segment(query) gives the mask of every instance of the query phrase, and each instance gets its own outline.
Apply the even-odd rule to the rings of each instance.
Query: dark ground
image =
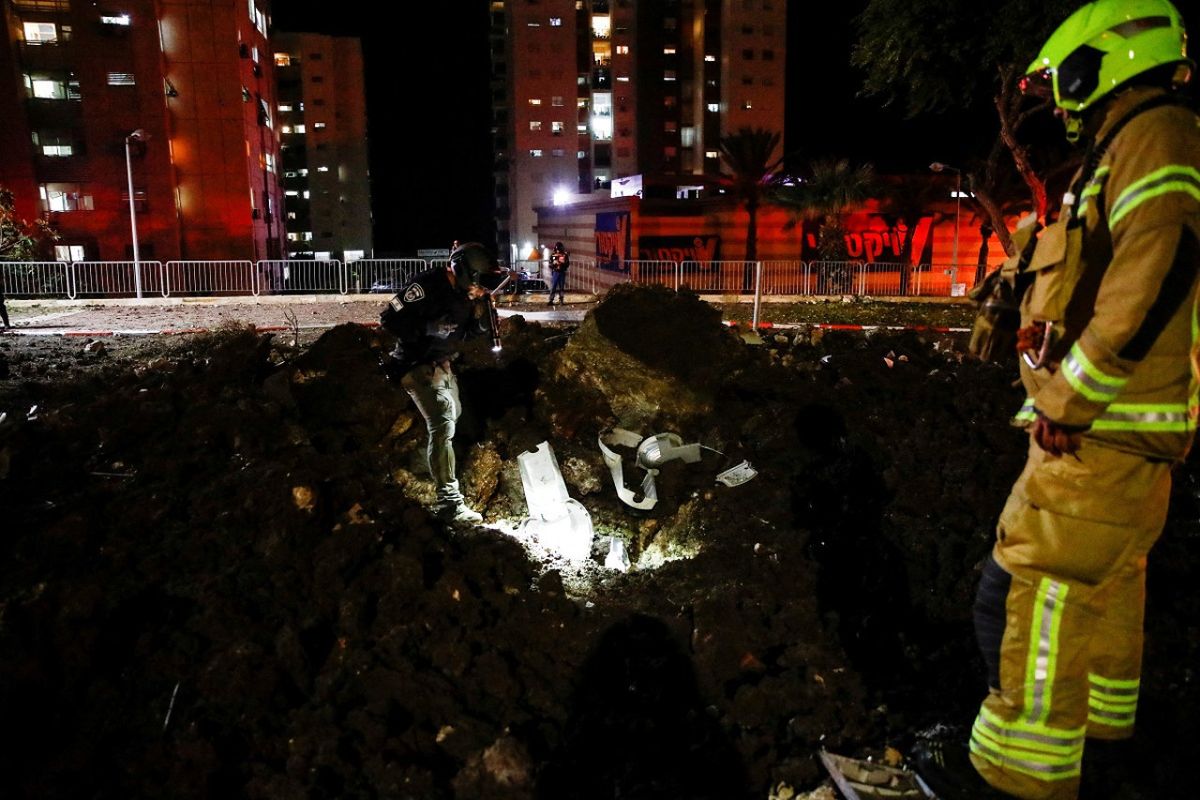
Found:
[[[0,663],[0,713],[11,743],[0,750],[0,797],[764,798],[783,783],[805,792],[824,782],[818,749],[856,756],[909,747],[915,733],[938,723],[968,724],[985,687],[969,617],[976,581],[1001,505],[1024,459],[1025,435],[1006,423],[1021,401],[1011,368],[963,360],[961,337],[792,331],[750,346],[720,324],[720,314],[692,296],[651,289],[617,289],[576,329],[506,321],[503,356],[472,350],[459,368],[467,409],[459,425],[460,471],[471,500],[499,528],[527,514],[515,456],[543,440],[551,442],[571,494],[589,509],[598,535],[591,563],[573,566],[490,528],[448,529],[429,516],[423,421],[376,367],[384,335],[352,323],[299,343],[233,325],[209,335],[108,340],[103,352],[85,352],[85,340],[20,337],[0,341]],[[1137,738],[1085,763],[1085,800],[1183,797],[1200,734],[1200,598],[1194,582],[1200,526],[1200,478],[1194,460],[1177,472],[1170,523],[1150,562],[1146,658]],[[617,423],[648,433],[671,430],[723,453],[663,467],[654,511],[636,516],[618,501],[596,445],[597,434]],[[635,567],[627,574],[605,569],[603,535],[625,540]],[[712,476],[745,457],[760,471],[750,483],[727,489]]]

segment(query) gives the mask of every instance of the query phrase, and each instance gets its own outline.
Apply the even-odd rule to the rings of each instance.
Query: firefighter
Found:
[[[469,242],[454,247],[447,268],[437,267],[418,274],[393,297],[380,315],[380,325],[397,339],[396,346],[383,365],[388,378],[399,382],[412,399],[426,421],[428,466],[436,488],[436,515],[449,522],[479,523],[483,515],[467,506],[459,487],[453,443],[457,420],[462,410],[458,384],[451,365],[463,341],[475,335],[483,335],[489,331],[488,315],[480,312],[476,301],[485,298],[487,290],[482,284],[499,275],[497,265],[481,244]]]
[[[1166,520],[1172,466],[1182,461],[1193,442],[1198,400],[1190,359],[1197,337],[1196,300],[1200,255],[1200,119],[1183,102],[1181,89],[1195,66],[1185,56],[1186,35],[1179,12],[1166,0],[1096,0],[1075,11],[1047,40],[1025,77],[1025,91],[1047,91],[1072,141],[1087,142],[1086,154],[1056,221],[1041,231],[1025,272],[1033,278],[1022,297],[1017,345],[1027,398],[1015,420],[1030,430],[1029,458],[1000,515],[995,545],[983,571],[974,607],[976,632],[988,671],[989,691],[974,722],[968,746],[926,746],[915,753],[916,769],[941,798],[1013,797],[1044,800],[1077,798],[1086,740],[1121,740],[1133,736],[1139,690],[1147,556]]]

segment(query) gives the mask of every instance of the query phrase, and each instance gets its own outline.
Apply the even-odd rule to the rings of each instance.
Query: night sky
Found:
[[[490,68],[486,4],[480,0],[454,0],[420,4],[420,21],[390,22],[392,4],[349,0],[276,0],[273,7],[275,29],[360,37],[364,50],[376,255],[410,255],[416,248],[445,247],[454,239],[492,241],[492,165]],[[995,130],[991,109],[911,121],[871,100],[856,98],[861,78],[849,64],[853,17],[866,5],[866,0],[852,0],[822,6],[819,21],[795,2],[790,10],[787,68],[786,147],[801,163],[813,158],[835,156],[874,164],[882,172],[924,171],[932,160],[962,163],[973,149],[969,142]]]

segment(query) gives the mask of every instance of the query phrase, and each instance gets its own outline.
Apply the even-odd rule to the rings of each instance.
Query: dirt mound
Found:
[[[387,337],[359,326],[341,325],[300,350],[242,328],[174,341],[159,352],[81,354],[82,342],[54,351],[3,345],[10,376],[0,385],[0,509],[0,714],[20,737],[0,753],[0,795],[25,797],[134,796],[583,798],[603,796],[761,798],[778,782],[811,789],[824,777],[813,755],[821,746],[851,754],[890,743],[903,747],[915,731],[936,721],[967,721],[984,688],[969,618],[978,562],[987,552],[996,515],[1022,462],[1025,438],[1005,421],[1022,399],[1006,369],[964,362],[954,341],[909,335],[779,334],[760,347],[745,345],[696,297],[652,290],[615,291],[578,330],[506,320],[503,352],[472,347],[457,366],[466,407],[456,442],[467,492],[493,528],[447,529],[429,515],[424,422],[376,366]],[[1171,524],[1151,564],[1146,670],[1138,739],[1089,775],[1088,798],[1164,796],[1184,772],[1183,753],[1197,735],[1198,600],[1191,586],[1200,482],[1193,464],[1179,472]],[[527,514],[516,456],[550,441],[571,495],[587,507],[598,535],[591,561],[581,566],[524,546],[510,534]],[[648,435],[669,430],[704,447],[697,463],[668,462],[657,477],[659,503],[641,513],[619,500],[596,440],[619,423]],[[745,459],[759,474],[739,487],[718,485],[715,475]],[[627,574],[602,566],[611,541],[624,543],[634,567]],[[1134,768],[1150,752],[1155,769]],[[627,484],[642,479],[630,460]]]

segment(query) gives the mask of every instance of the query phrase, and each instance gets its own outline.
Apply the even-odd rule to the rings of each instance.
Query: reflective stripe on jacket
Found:
[[[1180,105],[1163,105],[1138,113],[1116,135],[1077,201],[1076,216],[1083,220],[1078,269],[1036,271],[1034,282],[1070,277],[1063,320],[1051,320],[1063,338],[1055,346],[1057,370],[1033,369],[1023,362],[1020,373],[1029,396],[1016,421],[1031,422],[1035,409],[1058,424],[1088,428],[1084,436],[1116,449],[1163,459],[1183,459],[1192,443],[1197,420],[1197,388],[1189,358],[1199,333],[1196,315],[1197,277],[1200,273],[1200,116]],[[1137,87],[1116,98],[1098,127],[1096,141],[1136,106],[1165,90]],[[1030,309],[1031,290],[1022,305],[1022,326],[1037,322]]]

